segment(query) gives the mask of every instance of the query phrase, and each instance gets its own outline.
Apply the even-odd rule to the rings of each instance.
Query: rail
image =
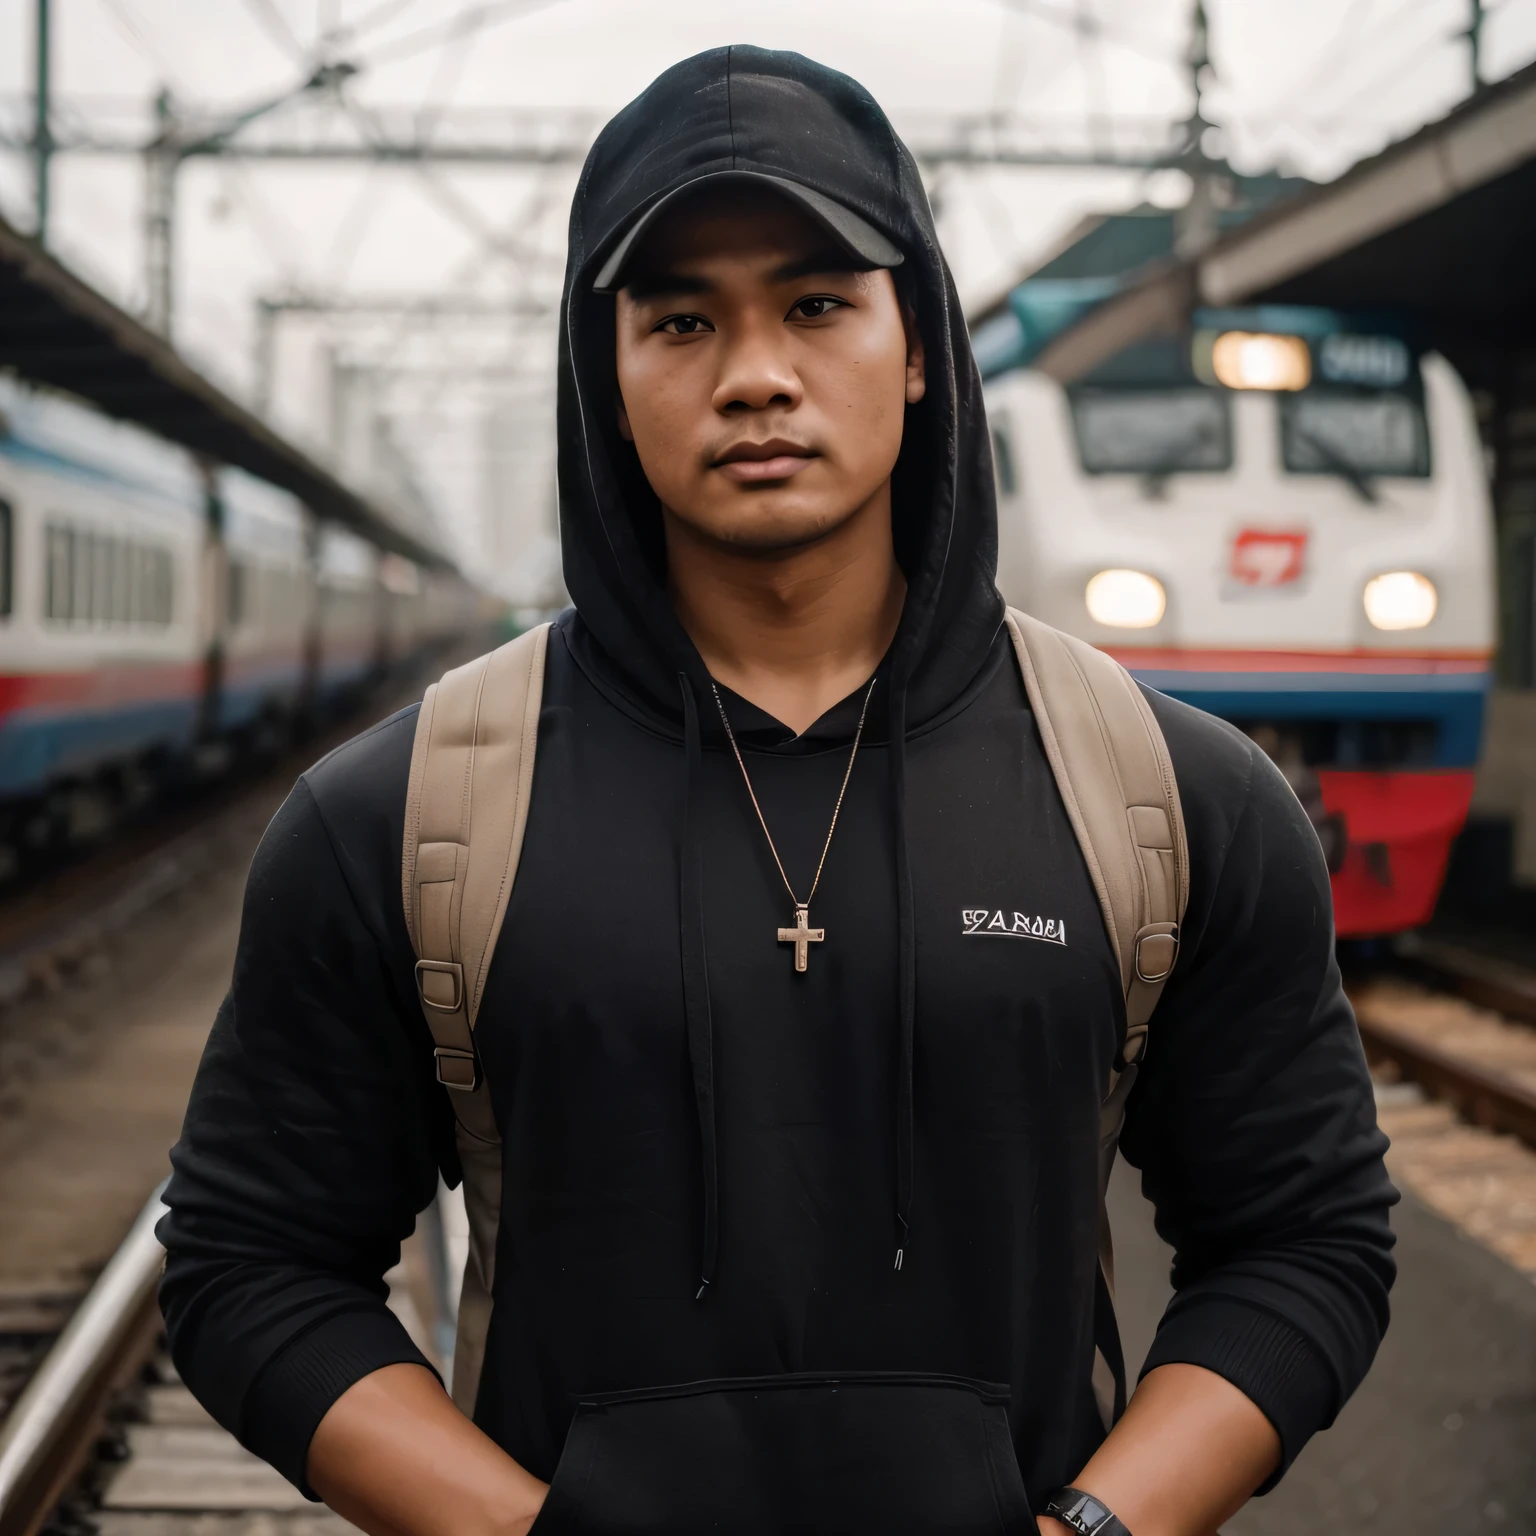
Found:
[[[1366,1055],[1372,1063],[1390,1064],[1402,1078],[1417,1084],[1428,1096],[1450,1105],[1461,1118],[1487,1130],[1512,1136],[1536,1149],[1536,1033],[1520,1005],[1536,995],[1536,975],[1522,967],[1439,942],[1415,940],[1399,946],[1399,956],[1409,964],[1395,978],[1389,973],[1351,983],[1348,988]]]
[[[115,1391],[138,1369],[153,1347],[158,1330],[156,1291],[164,1254],[153,1230],[164,1208],[157,1189],[0,1426],[0,1536],[34,1536],[89,1457],[102,1417]]]
[[[1430,975],[1440,986],[1527,1023],[1536,1023],[1536,974],[1522,966],[1443,939],[1412,933],[1401,936],[1395,946],[1398,956]]]
[[[1451,1103],[1463,1117],[1487,1129],[1512,1134],[1536,1148],[1536,1092],[1516,1077],[1493,1064],[1473,1060],[1430,1043],[1379,1018],[1359,1018],[1359,1028],[1368,1058],[1392,1060],[1406,1077],[1414,1081],[1432,1097]]]

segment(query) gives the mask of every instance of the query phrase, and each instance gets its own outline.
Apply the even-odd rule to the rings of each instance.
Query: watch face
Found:
[[[1072,1490],[1049,1500],[1046,1512],[1059,1519],[1084,1536],[1090,1536],[1111,1517],[1111,1512],[1090,1495],[1078,1490]]]
[[[1078,1516],[1086,1530],[1094,1530],[1109,1517],[1109,1510],[1090,1496],[1085,1496],[1078,1511]]]

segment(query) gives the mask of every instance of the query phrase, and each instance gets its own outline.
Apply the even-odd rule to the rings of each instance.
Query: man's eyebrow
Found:
[[[706,278],[675,271],[658,270],[642,271],[625,282],[625,289],[633,302],[642,303],[657,299],[706,294],[715,291],[715,285]],[[828,247],[787,261],[769,273],[769,282],[790,282],[811,275],[843,275],[864,270],[864,266],[842,250]]]
[[[786,282],[813,275],[842,275],[867,270],[846,252],[834,249],[824,249],[787,262],[773,271],[770,280],[777,282]]]
[[[706,279],[677,272],[659,271],[641,271],[623,285],[633,302],[644,302],[660,297],[695,295],[713,292],[713,285]]]

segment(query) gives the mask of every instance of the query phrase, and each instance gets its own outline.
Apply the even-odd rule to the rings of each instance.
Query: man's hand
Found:
[[[1151,1371],[1136,1389],[1121,1420],[1072,1484],[1102,1501],[1134,1536],[1213,1536],[1276,1467],[1281,1449],[1276,1430],[1253,1402],[1223,1378],[1196,1365],[1170,1364]],[[1075,1536],[1064,1524],[1042,1515],[1037,1521],[1041,1536]]]
[[[317,1429],[310,1446],[307,1469],[311,1485],[327,1505],[370,1536],[526,1536],[543,1505],[549,1487],[522,1468],[457,1409],[434,1375],[419,1365],[399,1364],[383,1368],[359,1380],[332,1405]]]

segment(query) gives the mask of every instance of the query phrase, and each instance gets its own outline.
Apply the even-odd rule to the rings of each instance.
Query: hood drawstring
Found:
[[[714,1089],[712,1028],[705,943],[702,852],[699,799],[702,773],[702,741],[696,701],[687,674],[678,673],[685,722],[686,794],[682,834],[679,891],[683,1001],[688,1050],[700,1133],[703,1205],[700,1283],[695,1299],[701,1300],[715,1279],[718,1247],[719,1182]]]
[[[888,710],[889,757],[896,870],[898,941],[898,1062],[895,1115],[896,1145],[896,1246],[893,1269],[901,1271],[909,1238],[914,1175],[915,910],[906,827],[906,790],[905,723],[907,699],[905,684],[893,677]]]
[[[703,1207],[700,1283],[694,1300],[701,1300],[716,1278],[719,1225],[719,1178],[714,1089],[712,1023],[705,944],[702,850],[699,800],[702,772],[702,738],[696,700],[687,674],[678,673],[685,722],[686,794],[682,834],[679,900],[684,1017],[700,1135]],[[905,687],[892,683],[889,708],[889,757],[896,869],[898,940],[898,1059],[895,1116],[896,1178],[894,1270],[901,1271],[909,1241],[914,1172],[915,911],[906,825]]]

